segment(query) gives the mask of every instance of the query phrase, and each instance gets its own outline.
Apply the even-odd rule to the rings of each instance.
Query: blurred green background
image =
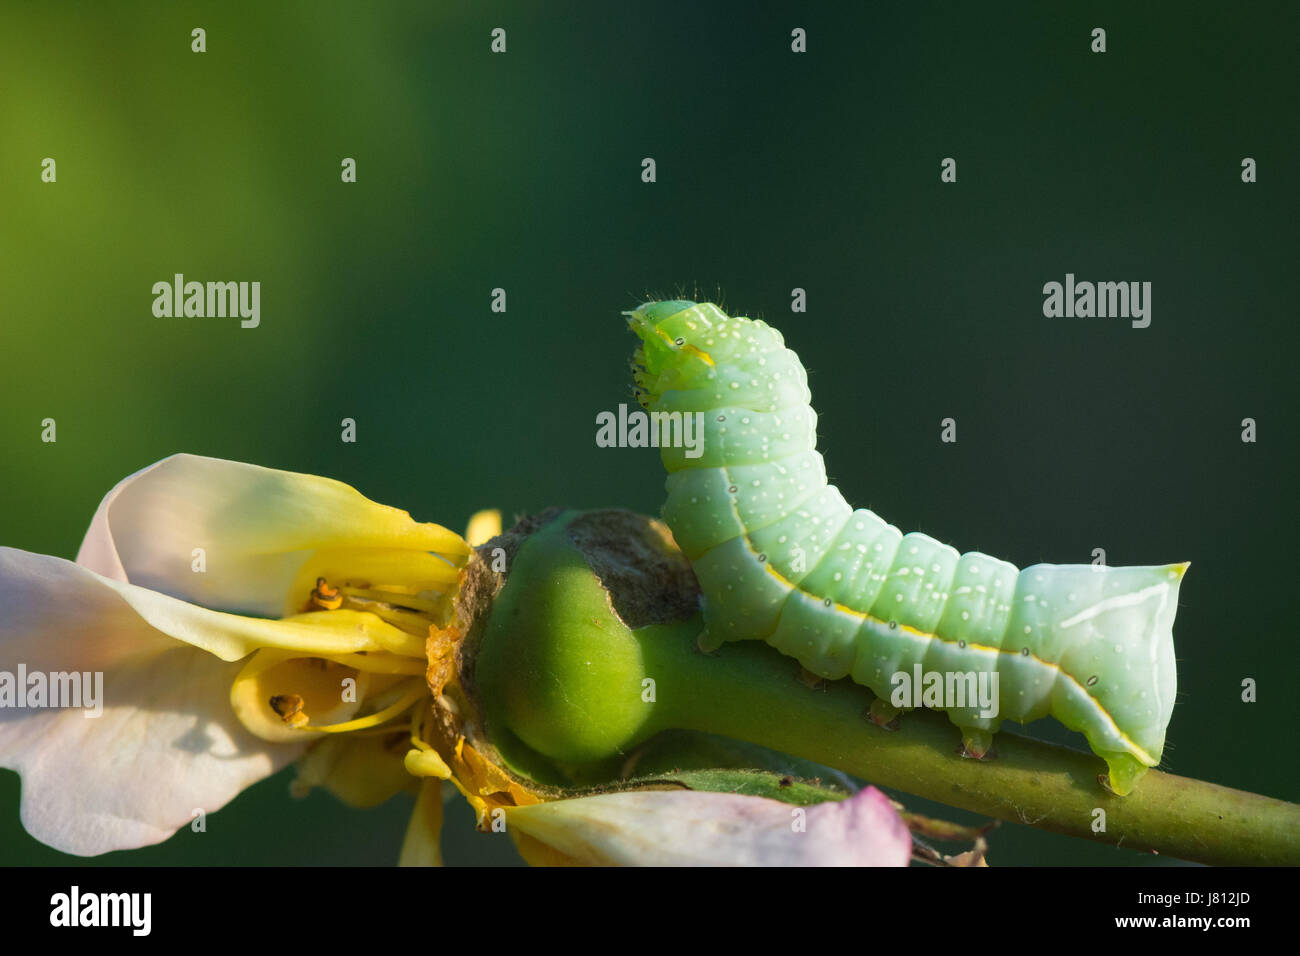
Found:
[[[1293,574],[1297,519],[1295,282],[1300,149],[1295,4],[1080,5],[793,4],[400,3],[7,3],[0,39],[0,544],[72,558],[99,499],[119,478],[180,450],[341,478],[372,498],[456,528],[478,507],[522,515],[552,505],[658,510],[664,477],[655,451],[595,447],[595,414],[632,400],[627,360],[634,345],[618,313],[649,296],[696,295],[777,324],[808,367],[829,473],[848,498],[903,527],[1016,562],[1085,562],[1101,546],[1112,565],[1190,560],[1176,627],[1181,687],[1165,757],[1172,771],[1293,800],[1300,798],[1294,744],[1297,597]],[[284,773],[251,788],[194,834],[94,863],[387,864],[395,860],[411,800],[353,813],[324,794],[293,802]],[[1081,279],[1152,281],[1153,324],[1141,331],[1120,320],[1043,318],[1041,286],[1069,272]],[[261,327],[245,331],[236,319],[155,319],[151,285],[178,272],[197,280],[261,280]],[[993,837],[993,863],[1156,863],[1160,861],[1005,824]],[[72,862],[27,837],[17,823],[18,777],[0,771],[0,862]],[[505,838],[479,835],[459,800],[446,826],[450,863],[512,860]],[[958,444],[939,443],[940,419],[958,420]],[[1260,681],[1258,703],[1240,702],[1242,678]],[[507,29],[507,54],[489,52],[492,28]],[[1107,29],[1108,53],[1089,52],[1094,26]],[[1242,418],[1258,420],[1258,443],[1240,442]],[[958,160],[958,182],[940,183],[942,158]],[[807,289],[808,312],[790,314],[793,287]],[[1244,156],[1258,160],[1259,182],[1240,182]],[[1030,732],[1069,741],[1062,727],[1040,721]],[[792,28],[807,30],[808,53],[790,52]],[[357,159],[358,182],[340,182],[342,158]],[[40,442],[43,418],[57,419],[58,443]],[[39,180],[45,156],[57,159],[57,184]],[[207,30],[207,53],[190,52],[192,28]],[[358,442],[340,442],[342,418],[356,419]],[[658,182],[641,182],[642,158],[656,159]],[[508,311],[490,311],[493,288],[507,290]]]

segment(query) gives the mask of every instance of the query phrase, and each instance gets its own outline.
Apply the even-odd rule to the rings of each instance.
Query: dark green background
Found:
[[[777,324],[808,367],[829,471],[849,499],[906,528],[1023,564],[1085,562],[1102,546],[1113,565],[1190,560],[1176,627],[1181,687],[1165,757],[1175,772],[1294,800],[1296,688],[1296,313],[1298,110],[1294,4],[988,5],[497,4],[305,3],[8,3],[0,36],[0,543],[71,558],[99,499],[120,477],[181,450],[337,477],[376,499],[458,528],[477,507],[524,514],[551,505],[659,508],[664,478],[655,451],[595,447],[595,414],[632,399],[626,361],[634,345],[618,314],[649,295],[695,294]],[[410,800],[355,814],[322,794],[294,803],[280,774],[209,819],[209,829],[110,862],[390,863],[395,858]],[[1082,279],[1152,281],[1153,324],[1139,331],[1120,320],[1043,318],[1041,286],[1069,272]],[[178,271],[195,280],[261,280],[262,327],[244,331],[234,319],[154,319],[151,286]],[[1150,858],[1007,825],[994,835],[994,863],[1143,863]],[[18,778],[0,773],[0,862],[67,861],[17,827]],[[476,835],[462,803],[449,822],[449,860],[482,863],[510,857],[503,838]],[[1242,678],[1260,680],[1259,703],[1240,703]],[[507,28],[508,54],[489,53],[489,31]],[[957,419],[958,444],[940,444],[939,421]],[[1092,27],[1108,29],[1108,53],[1089,52]],[[958,183],[940,184],[939,162],[957,158]],[[340,183],[342,157],[356,157],[359,182]],[[1242,157],[1258,160],[1259,183],[1240,182]],[[808,54],[789,52],[794,26],[808,30]],[[339,442],[341,418],[357,419],[357,444]],[[794,286],[808,290],[808,313],[789,313]],[[39,181],[44,156],[58,160],[58,184]],[[42,418],[58,420],[58,444],[40,442]],[[190,53],[192,27],[206,28],[208,53]],[[1239,441],[1245,416],[1258,420],[1258,444]],[[492,288],[507,289],[508,312],[489,311]],[[658,183],[640,182],[644,156],[658,161]],[[1070,738],[1047,721],[1034,734]]]

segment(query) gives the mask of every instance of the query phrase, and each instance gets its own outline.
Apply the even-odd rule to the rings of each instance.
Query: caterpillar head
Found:
[[[633,370],[638,400],[647,409],[667,390],[688,388],[698,379],[709,376],[716,364],[708,349],[709,343],[715,340],[718,321],[727,322],[729,318],[711,303],[699,304],[686,300],[645,302],[635,310],[625,313],[631,329],[642,341],[633,358]]]

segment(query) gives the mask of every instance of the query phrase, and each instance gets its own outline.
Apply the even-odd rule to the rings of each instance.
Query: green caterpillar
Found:
[[[688,458],[682,448],[663,447],[660,454],[669,473],[664,517],[694,569],[704,595],[705,650],[736,640],[763,640],[826,680],[847,677],[875,692],[871,718],[884,725],[909,708],[889,703],[902,674],[968,675],[985,681],[999,691],[993,714],[970,699],[946,707],[970,756],[985,757],[1003,718],[1025,723],[1049,714],[1084,737],[1109,768],[1103,782],[1117,794],[1128,794],[1146,769],[1159,764],[1177,687],[1172,628],[1185,563],[1150,568],[1039,564],[1022,569],[978,552],[961,553],[921,533],[903,533],[866,509],[852,510],[828,479],[815,442],[816,418],[803,366],[777,330],[760,321],[728,316],[712,304],[668,300],[644,304],[626,316],[641,342],[633,363],[638,399],[649,412],[704,413],[703,454]]]

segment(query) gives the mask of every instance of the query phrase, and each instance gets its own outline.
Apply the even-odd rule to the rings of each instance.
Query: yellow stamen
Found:
[[[377,726],[386,722],[397,716],[428,695],[428,689],[421,684],[413,689],[393,704],[373,714],[338,724],[322,726],[306,726],[300,729],[308,732],[339,733],[364,729]]]
[[[407,656],[400,656],[383,652],[365,653],[330,655],[327,660],[361,671],[370,673],[413,676],[423,676],[427,669],[427,664],[422,660],[417,660]]]
[[[365,601],[382,602],[397,608],[405,608],[414,611],[422,611],[432,614],[439,614],[443,609],[438,601],[419,597],[402,592],[373,588],[366,588],[344,585],[339,589],[346,597],[360,599]]]
[[[371,614],[408,635],[410,639],[384,634],[375,635],[385,649],[402,656],[423,658],[425,654],[425,644],[432,622],[432,617],[439,609],[426,613],[394,607],[394,603],[407,603],[408,599],[403,596],[399,602],[391,602],[344,592],[366,590],[345,588],[337,594],[338,607]],[[312,591],[312,602],[318,602],[317,590]]]

